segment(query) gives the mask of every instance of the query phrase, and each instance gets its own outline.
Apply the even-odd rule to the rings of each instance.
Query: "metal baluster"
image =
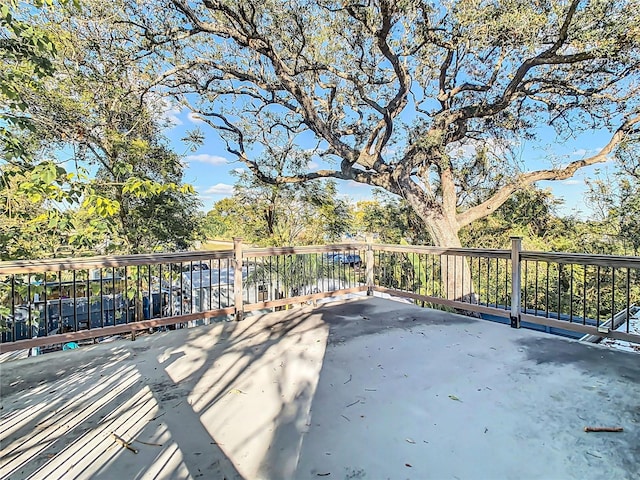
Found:
[[[221,279],[221,259],[218,259],[218,309],[222,308],[221,305],[222,298]]]
[[[583,295],[582,304],[583,308],[582,325],[586,325],[587,308],[586,303],[586,298],[587,282],[586,284],[587,276],[587,265],[584,265],[583,274]]]
[[[504,294],[503,298],[504,308],[506,310],[510,309],[510,294],[509,289],[510,281],[509,283],[510,273],[510,260],[504,258],[505,268],[505,273],[504,280],[505,278],[504,287]],[[522,305],[519,310],[522,311]]]
[[[129,314],[130,310],[128,290],[128,270],[127,266],[124,266],[124,294],[121,294],[122,304],[124,305],[125,317],[125,324],[129,324]],[[134,296],[134,315],[135,313],[135,308],[137,297]]]
[[[477,276],[478,280],[477,285],[477,303],[479,306],[482,302],[481,295],[481,281],[482,277],[481,260],[482,260],[481,256],[478,256],[478,269]]]
[[[549,316],[549,278],[550,264],[547,260],[546,264],[546,268],[545,291],[545,317],[548,318]]]
[[[101,311],[100,320],[100,324],[103,329],[104,325],[104,302],[103,281],[103,271],[102,266],[99,270],[100,274],[99,276],[100,300],[100,313]]]
[[[90,271],[91,270],[87,269],[87,281],[86,285],[87,307],[87,329],[90,330],[91,328],[91,290],[90,285],[91,287],[90,278]]]
[[[62,321],[63,316],[62,311],[62,271],[61,269],[58,273],[58,293],[59,291],[58,299],[59,323],[63,322]],[[45,325],[45,332],[47,331],[47,327]],[[45,335],[47,334],[46,332]]]
[[[630,323],[630,270],[628,266],[626,269],[626,333],[629,333]]]
[[[570,316],[569,320],[571,324],[573,321],[574,299],[574,263],[570,264]]]
[[[486,288],[486,296],[487,294],[486,301],[486,306],[488,307],[490,303],[490,275],[491,259],[487,257],[487,267]]]
[[[33,321],[32,316],[31,293],[31,276],[30,272],[27,276],[27,299],[26,297],[28,314],[27,318],[27,322],[29,333],[29,339],[33,338]]]
[[[524,312],[526,313],[528,305],[528,265],[529,261],[528,260],[524,260],[524,283],[523,281],[524,289]]]
[[[47,272],[44,272],[43,277],[43,305],[44,313],[45,331],[45,335],[48,335],[50,318],[48,310],[47,295]],[[59,326],[58,329],[58,333],[62,333],[63,325],[61,317],[58,322]]]
[[[601,297],[600,284],[600,275],[601,269],[599,265],[597,266],[596,275],[597,275],[596,286],[597,291],[596,294],[597,299],[596,300],[596,327],[600,327],[600,301]]]
[[[562,311],[561,308],[561,282],[562,264],[558,262],[558,269],[557,290],[558,297],[557,300],[557,319],[560,320]]]
[[[539,281],[538,283],[539,277],[539,261],[535,260],[535,287],[534,308],[534,315],[537,316],[538,314],[538,295]]]
[[[612,267],[612,284],[611,291],[612,295],[611,306],[612,304],[611,313],[611,330],[615,330],[615,320],[614,322],[615,314],[615,267]]]
[[[496,256],[495,281],[495,298],[494,296],[495,302],[495,306],[496,310],[498,308],[499,284],[499,265],[498,260],[499,260]]]
[[[73,312],[74,332],[76,332],[80,329],[78,327],[77,304],[77,274],[76,270],[73,270]],[[45,296],[46,294],[46,273],[45,275]],[[47,304],[45,299],[45,308],[48,310]]]
[[[15,341],[17,340],[17,323],[15,317],[15,295],[16,297],[15,288],[15,274],[11,274],[11,306],[12,328],[12,340]]]
[[[112,277],[111,281],[112,291],[112,311],[113,325],[116,325],[116,285],[115,280],[116,282],[115,273],[115,267],[112,267]]]
[[[160,311],[160,316],[161,318],[165,316],[165,307],[164,303],[165,297],[163,290],[162,292],[163,287],[162,274],[163,266],[161,262],[158,267],[159,271],[159,289]]]

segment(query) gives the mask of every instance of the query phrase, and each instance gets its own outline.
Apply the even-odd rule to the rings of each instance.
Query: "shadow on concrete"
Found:
[[[317,317],[308,325],[310,314],[298,310],[293,316],[285,312],[271,320],[250,317],[241,323],[221,323],[206,327],[140,337],[135,343],[119,341],[2,364],[1,378],[3,415],[0,421],[0,440],[2,447],[0,466],[3,475],[14,478],[143,478],[159,476],[166,478],[255,478],[260,471],[273,478],[295,470],[295,460],[301,439],[290,442],[304,413],[304,404],[310,405],[315,372],[319,371],[326,341],[315,342],[317,326],[323,328]],[[137,454],[124,448],[113,434],[130,442]],[[268,455],[279,458],[274,464],[261,460]],[[306,364],[312,365],[304,378],[299,377]],[[306,356],[307,344],[312,345],[313,357]],[[291,425],[289,434],[285,434],[287,421]],[[277,446],[271,449],[273,437]]]
[[[1,364],[2,407],[0,472],[11,478],[151,478],[255,479],[354,478],[579,478],[632,478],[640,460],[638,431],[640,390],[637,355],[623,354],[476,319],[376,298],[299,308],[246,319],[140,337],[134,342],[122,341]],[[581,431],[587,423],[624,424],[625,434],[617,436],[590,436]],[[138,453],[126,450],[112,434],[129,441]]]

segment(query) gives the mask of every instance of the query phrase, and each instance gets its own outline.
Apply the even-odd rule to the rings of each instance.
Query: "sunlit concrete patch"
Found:
[[[193,391],[194,409],[202,414],[203,422],[220,443],[223,450],[233,459],[240,473],[246,478],[294,478],[303,433],[308,429],[309,413],[323,360],[329,328],[318,315],[307,309],[263,318],[261,328],[246,337],[240,337],[227,352],[217,360],[217,369],[228,364],[228,368],[222,376],[214,368],[201,377]]]
[[[310,309],[296,309],[259,318],[254,316],[234,325],[232,331],[227,324],[211,327],[218,342],[212,343],[210,337],[196,337],[179,347],[167,349],[158,356],[158,361],[173,384],[180,387],[163,394],[179,398],[185,392],[187,403],[215,443],[233,463],[239,474],[245,478],[290,478],[294,475],[303,434],[308,428],[308,416],[324,355],[329,327]],[[149,365],[142,365],[139,370],[145,375],[150,374]]]
[[[497,324],[397,304],[394,310],[376,300],[359,305],[336,306],[324,320],[331,324],[331,334],[311,412],[311,427],[303,442],[296,478],[329,478],[494,479],[636,479],[640,472],[640,357],[537,332],[513,329]],[[624,433],[584,433],[584,426],[623,426]]]
[[[290,478],[294,476],[304,431],[308,428],[308,417],[324,354],[329,327],[310,309],[299,308],[261,317],[251,317],[240,323],[221,323],[201,328],[169,332],[67,352],[60,352],[4,364],[2,379],[2,473],[14,478]],[[136,452],[123,447],[122,440],[128,443]]]

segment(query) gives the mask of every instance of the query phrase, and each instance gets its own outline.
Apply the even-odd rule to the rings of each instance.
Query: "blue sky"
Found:
[[[196,189],[202,202],[204,211],[208,211],[216,201],[232,195],[235,178],[232,171],[245,168],[242,162],[234,161],[232,156],[226,152],[224,144],[208,125],[194,117],[187,109],[176,109],[168,110],[166,114],[174,126],[166,132],[176,152],[185,155],[186,167],[184,181],[193,185]],[[550,168],[552,160],[562,165],[591,155],[596,152],[608,142],[610,134],[606,132],[591,132],[560,144],[552,144],[555,134],[549,129],[541,132],[541,137],[546,137],[551,146],[544,149],[525,144],[521,148],[522,160],[529,169]],[[589,206],[585,204],[586,179],[596,178],[596,172],[612,168],[611,161],[607,163],[579,170],[573,178],[562,181],[538,183],[541,188],[550,188],[556,197],[563,199],[564,204],[558,212],[563,215],[579,214],[584,220],[592,214]],[[371,187],[354,182],[338,181],[338,190],[341,195],[353,201],[371,198]],[[205,137],[205,143],[195,152],[188,152],[184,143],[180,142],[186,132],[199,126]],[[316,168],[318,164],[310,166]]]
[[[226,152],[224,144],[208,125],[194,117],[187,109],[182,110],[174,109],[167,112],[167,116],[174,126],[166,132],[176,153],[182,154],[186,152],[184,159],[186,166],[184,177],[184,181],[194,186],[202,202],[204,212],[209,211],[215,202],[232,195],[233,191],[233,186],[236,181],[233,171],[239,169],[245,169],[244,163],[234,160],[232,155]],[[349,182],[339,181],[338,186],[340,194],[354,201],[371,198],[372,189],[368,186],[355,182]],[[205,134],[205,143],[195,152],[187,152],[187,148],[184,143],[180,141],[188,131],[197,127]],[[311,163],[310,168],[317,168],[318,164]]]

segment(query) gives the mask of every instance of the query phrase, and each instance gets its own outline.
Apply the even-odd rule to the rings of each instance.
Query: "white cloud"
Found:
[[[470,158],[475,156],[479,147],[486,148],[491,153],[496,156],[503,156],[509,152],[510,148],[517,146],[517,143],[506,140],[498,140],[491,138],[484,140],[467,139],[447,148],[447,152],[451,155],[458,158]]]
[[[371,186],[370,185],[354,181],[355,180],[349,180],[346,185],[350,188],[371,188]]]
[[[602,150],[602,148],[598,148],[588,149],[581,148],[576,150],[571,153],[572,156],[584,157],[588,157],[596,154]]]
[[[172,102],[169,98],[161,96],[158,93],[150,92],[144,96],[144,103],[162,122],[164,127],[170,129],[178,125],[184,124],[179,117],[183,109],[179,104]]]
[[[584,183],[583,180],[571,179],[572,180],[567,180],[561,183],[564,185],[580,185]]]
[[[317,170],[320,166],[317,162],[311,161],[310,163],[309,161],[308,168],[310,170]]]
[[[220,165],[227,164],[228,160],[224,157],[215,155],[205,154],[198,154],[196,155],[189,155],[184,159],[188,162],[197,162],[209,164],[214,165]]]
[[[232,195],[234,189],[233,185],[223,184],[224,183],[219,183],[212,186],[207,189],[203,192],[206,196],[208,194],[211,195]]]
[[[178,125],[182,125],[183,123],[178,116],[182,110],[177,105],[173,104],[166,99],[162,99],[160,102],[160,106],[161,110],[160,114],[163,120],[168,121],[170,128]]]
[[[231,171],[239,175],[243,174],[246,170],[243,168],[235,168]]]

